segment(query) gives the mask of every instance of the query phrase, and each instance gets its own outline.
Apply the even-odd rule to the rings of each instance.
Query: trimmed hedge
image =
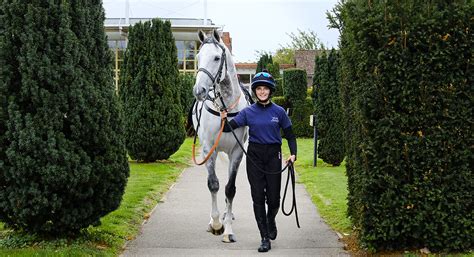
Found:
[[[274,96],[276,97],[272,97],[272,102],[273,102],[282,107],[286,110],[287,108],[287,104],[285,98],[282,96]]]
[[[276,85],[276,89],[274,93],[273,94],[274,97],[279,97],[284,95],[283,92],[283,79],[280,77],[275,79]]]
[[[318,135],[318,156],[325,162],[335,166],[339,166],[343,160],[345,155],[343,135],[342,110],[339,93],[338,74],[338,68],[339,62],[338,54],[333,48],[328,55],[324,52],[315,59],[315,75],[313,85],[315,105],[315,111],[317,119]]]
[[[307,138],[313,137],[313,127],[309,125],[309,120],[313,110],[313,103],[312,99],[308,97],[305,101],[294,108],[291,114],[290,118],[292,122],[292,126],[294,134],[298,137],[302,137]],[[288,104],[284,97],[273,97],[271,101],[287,110]]]
[[[293,130],[294,134],[298,137],[308,138],[312,138],[314,133],[313,128],[309,123],[310,117],[313,113],[313,100],[309,97],[303,102],[299,102],[299,104],[294,106],[292,113],[290,117],[292,122]]]
[[[195,84],[195,78],[192,74],[184,73],[186,74],[181,74],[179,75],[180,83],[180,101],[182,105],[183,112],[183,116],[185,127],[186,133],[187,131],[187,136],[193,136],[194,134],[194,130],[192,122],[190,124],[189,121],[188,116],[193,103],[195,99],[195,98],[192,92],[194,84]]]
[[[123,122],[111,72],[111,55],[107,43],[103,25],[105,17],[101,1],[46,1],[14,0],[3,2],[0,9],[0,48],[0,93],[0,140],[0,220],[10,227],[23,230],[53,235],[78,233],[80,229],[100,224],[100,218],[119,207],[124,191],[129,171],[123,136]]]
[[[166,159],[178,150],[185,137],[183,110],[183,106],[180,101],[182,97],[177,60],[177,51],[171,29],[171,22],[157,19],[143,23],[138,23],[129,29],[129,42],[125,54],[119,93],[124,106],[125,116],[125,133],[127,150],[131,158],[139,161],[150,162]]]
[[[313,133],[313,128],[309,124],[309,116],[312,115],[313,109],[313,104],[311,98],[307,98],[307,86],[306,71],[302,69],[288,69],[283,71],[283,83],[285,103],[285,108],[291,108],[290,117],[293,124],[293,131],[297,137],[312,137]]]
[[[362,245],[370,250],[428,248],[432,251],[463,251],[472,249],[474,230],[473,221],[474,177],[472,173],[474,161],[473,134],[473,79],[474,73],[472,64],[474,39],[472,32],[473,1],[371,1],[355,0],[346,2],[339,10],[341,28],[342,76],[342,93],[345,113],[348,185],[349,189],[349,213],[359,233]]]
[[[293,108],[298,102],[304,102],[306,98],[307,94],[307,80],[306,71],[302,69],[293,68],[287,69],[283,71],[283,87],[284,95],[287,100],[288,105],[289,108]]]
[[[179,74],[180,88],[179,87],[180,93],[180,102],[182,106],[184,118],[186,118],[188,112],[192,106],[193,102],[195,98],[192,92],[194,84],[195,84],[195,78],[193,75],[189,74]]]

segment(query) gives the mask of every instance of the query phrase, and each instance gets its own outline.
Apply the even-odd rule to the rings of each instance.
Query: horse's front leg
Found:
[[[212,199],[210,218],[209,226],[207,231],[215,235],[220,235],[223,233],[224,229],[223,225],[220,220],[220,215],[217,204],[217,195],[219,188],[219,181],[216,175],[215,170],[215,165],[217,154],[215,151],[211,156],[206,163],[206,167],[208,172],[208,177],[207,181],[209,190],[211,194],[211,201]],[[209,153],[209,149],[204,148],[203,151],[204,155],[207,155]]]
[[[236,191],[235,182],[236,184],[236,178],[238,171],[243,155],[242,150],[236,145],[237,148],[234,148],[231,154],[229,154],[229,177],[228,182],[225,188],[226,200],[226,209],[223,221],[224,227],[225,228],[223,237],[222,241],[228,243],[236,242],[236,238],[233,232],[232,227],[232,221],[234,217],[232,210],[232,204]]]

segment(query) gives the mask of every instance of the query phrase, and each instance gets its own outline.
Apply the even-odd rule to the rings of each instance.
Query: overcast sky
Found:
[[[288,33],[297,33],[297,29],[305,31],[313,30],[327,47],[337,47],[339,34],[337,30],[327,28],[328,24],[326,17],[326,11],[332,9],[338,1],[334,0],[207,0],[207,18],[217,25],[222,25],[225,31],[229,32],[232,39],[233,54],[236,62],[257,62],[257,56],[256,51],[268,51],[272,52],[291,41]],[[150,18],[154,17],[171,18],[204,18],[204,0],[129,0],[131,18]],[[106,16],[110,18],[125,17],[125,0],[103,0]]]

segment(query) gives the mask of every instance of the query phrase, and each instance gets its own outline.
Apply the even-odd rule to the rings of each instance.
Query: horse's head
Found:
[[[201,101],[205,99],[210,91],[218,84],[224,80],[227,72],[226,49],[225,45],[221,42],[218,32],[214,30],[211,36],[207,36],[201,31],[198,33],[201,45],[197,58],[198,66],[198,72],[196,76],[196,81],[193,89],[193,93],[197,100]]]

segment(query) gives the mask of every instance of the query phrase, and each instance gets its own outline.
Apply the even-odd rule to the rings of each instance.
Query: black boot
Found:
[[[261,244],[259,248],[258,247],[258,252],[268,252],[271,248],[271,243],[269,238],[264,238],[261,240]]]
[[[270,209],[270,206],[267,214],[268,236],[271,240],[275,240],[277,236],[277,230],[275,218],[279,210],[279,207]]]
[[[265,205],[259,205],[255,204],[253,205],[254,209],[254,212],[257,224],[260,232],[261,238],[262,238],[260,247],[258,249],[259,252],[266,252],[271,249],[271,246],[270,241],[268,237],[268,233],[266,216]]]

